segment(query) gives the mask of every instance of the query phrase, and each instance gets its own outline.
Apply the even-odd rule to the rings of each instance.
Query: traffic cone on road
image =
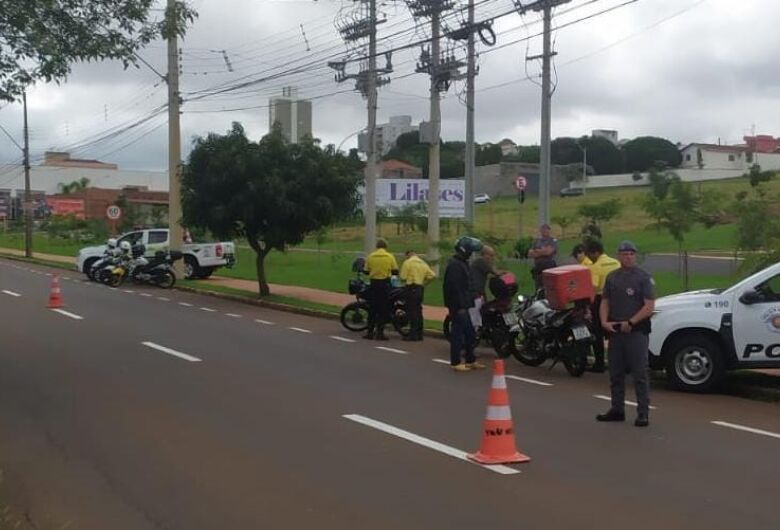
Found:
[[[530,461],[530,457],[517,451],[504,370],[504,360],[494,360],[494,372],[489,397],[481,445],[480,449],[475,453],[467,455],[469,459],[482,464],[497,464],[522,463]]]
[[[64,307],[64,303],[62,297],[61,289],[60,288],[59,277],[55,275],[52,280],[51,284],[49,300],[47,307],[51,309],[56,309]]]

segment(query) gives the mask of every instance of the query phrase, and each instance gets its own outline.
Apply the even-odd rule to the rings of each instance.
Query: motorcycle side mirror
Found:
[[[525,300],[525,299],[524,295],[521,294],[517,296],[517,298],[518,302],[522,304]]]

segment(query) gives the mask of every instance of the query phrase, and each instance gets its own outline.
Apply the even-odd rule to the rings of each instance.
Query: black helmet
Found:
[[[483,246],[482,242],[476,238],[467,236],[463,236],[456,241],[455,247],[455,251],[463,255],[467,258],[474,252],[481,250]]]

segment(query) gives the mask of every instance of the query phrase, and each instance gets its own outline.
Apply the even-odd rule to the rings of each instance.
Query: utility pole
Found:
[[[475,152],[474,138],[475,132],[474,116],[475,104],[475,77],[476,73],[475,62],[475,36],[474,32],[475,16],[474,0],[468,0],[468,31],[467,50],[466,105],[467,110],[466,123],[465,181],[465,213],[466,223],[470,230],[474,231],[474,202]]]
[[[551,60],[557,53],[552,50],[551,40],[552,26],[552,8],[571,2],[571,0],[543,0],[533,4],[530,9],[543,12],[544,31],[543,36],[543,52],[541,56],[528,57],[527,60],[536,60],[541,58],[543,62],[542,75],[541,145],[540,154],[539,199],[539,224],[549,224],[550,220],[551,155],[551,103],[552,97],[551,74]],[[520,14],[524,14],[526,8],[520,7]]]
[[[439,6],[435,6],[431,14],[432,42],[431,41],[430,112],[431,142],[429,148],[429,180],[428,203],[428,232],[429,248],[427,254],[428,260],[433,263],[436,271],[438,272],[438,261],[440,255],[438,245],[440,237],[439,207],[440,169],[440,142],[441,122],[439,84],[437,76],[439,72],[440,58],[440,16],[441,10]]]
[[[25,223],[25,255],[28,259],[33,257],[33,206],[31,189],[30,174],[29,143],[28,117],[27,106],[26,89],[22,94],[23,98],[24,141],[23,158],[25,181],[24,211]]]
[[[182,227],[180,223],[182,218],[181,195],[181,146],[180,113],[179,69],[177,35],[175,29],[176,19],[175,14],[176,0],[167,0],[166,16],[167,20],[168,60],[168,68],[166,80],[168,85],[169,145],[169,250],[174,251],[181,251],[183,243]],[[181,262],[176,261],[175,265],[179,274],[183,273]]]
[[[364,251],[367,255],[374,250],[377,236],[376,182],[377,176],[377,151],[376,132],[378,88],[388,83],[390,78],[377,76],[393,72],[390,52],[385,54],[386,63],[383,68],[377,68],[377,25],[386,21],[378,20],[377,13],[376,0],[360,0],[355,10],[341,15],[341,19],[336,22],[337,29],[348,44],[355,44],[364,39],[368,38],[368,56],[357,74],[346,74],[347,61],[331,61],[327,65],[336,71],[335,80],[339,83],[349,79],[355,79],[355,88],[367,101],[368,119],[365,150],[367,160],[364,172],[365,182],[364,209],[365,224],[364,241]]]
[[[366,83],[368,118],[367,138],[368,142],[367,149],[367,161],[365,169],[366,192],[364,200],[365,233],[364,238],[364,252],[366,256],[373,251],[376,244],[377,221],[376,202],[376,179],[377,175],[376,150],[376,125],[377,101],[376,42],[377,33],[376,0],[369,0],[369,22],[370,23],[368,69]]]

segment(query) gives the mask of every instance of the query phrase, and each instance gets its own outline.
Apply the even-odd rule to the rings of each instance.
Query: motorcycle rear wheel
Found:
[[[156,285],[162,288],[167,289],[171,289],[175,285],[176,279],[174,275],[169,271],[165,271],[158,276],[156,280]]]
[[[408,336],[411,332],[411,322],[405,310],[401,308],[394,308],[392,318],[392,323],[395,330],[403,337]]]
[[[368,327],[368,312],[369,314],[368,304],[364,302],[352,302],[344,307],[341,312],[340,317],[341,324],[349,331],[358,332],[365,331]]]
[[[517,331],[510,334],[508,344],[508,348],[517,361],[527,366],[536,367],[545,362],[546,358],[544,354],[529,347],[526,343],[523,333]]]
[[[587,368],[587,357],[589,348],[582,345],[576,345],[568,347],[569,351],[566,352],[563,361],[565,367],[568,373],[573,377],[579,377],[583,375]]]

